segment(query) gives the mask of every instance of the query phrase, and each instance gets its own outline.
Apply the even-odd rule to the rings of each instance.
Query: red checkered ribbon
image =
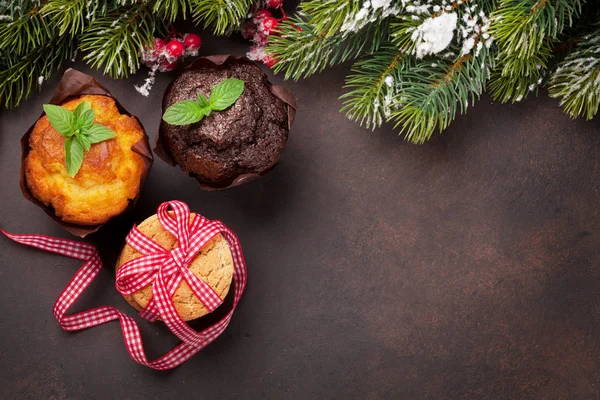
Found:
[[[53,312],[62,329],[69,331],[81,330],[115,320],[120,322],[126,347],[132,359],[141,364],[157,370],[167,370],[177,367],[216,339],[226,328],[245,288],[247,277],[246,267],[237,236],[219,221],[210,221],[198,215],[190,222],[190,211],[186,204],[179,201],[171,201],[160,205],[158,212],[159,221],[178,241],[178,247],[169,251],[144,235],[134,226],[127,238],[127,243],[141,253],[142,257],[127,262],[118,270],[116,285],[119,292],[127,296],[152,283],[153,287],[153,296],[146,309],[139,314],[154,322],[159,316],[171,330],[183,342],[155,361],[147,361],[139,329],[136,323],[132,318],[110,306],[103,306],[75,314],[65,315],[68,310],[101,270],[102,264],[95,247],[91,244],[41,235],[10,234],[0,229],[3,234],[14,241],[40,249],[85,261],[58,298],[53,308]],[[188,265],[201,248],[213,237],[219,233],[223,234],[229,245],[233,258],[234,300],[232,310],[217,323],[199,332],[192,329],[182,320],[176,311],[171,299],[182,280],[186,281],[195,294],[208,310],[212,311],[221,304],[222,300],[209,286],[189,271]]]

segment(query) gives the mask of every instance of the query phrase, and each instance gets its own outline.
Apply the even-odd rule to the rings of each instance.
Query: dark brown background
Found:
[[[155,372],[132,362],[126,353],[117,322],[74,334],[62,332],[51,313],[54,300],[81,263],[1,240],[0,301],[3,307],[0,325],[0,397],[7,399],[35,398],[138,399],[179,398],[224,399],[438,399],[447,398],[590,399],[600,397],[600,321],[599,166],[600,122],[569,121],[553,100],[543,96],[515,105],[496,105],[487,97],[423,147],[407,144],[388,126],[371,133],[339,115],[341,87],[349,66],[341,66],[303,82],[285,84],[296,92],[300,107],[285,153],[277,169],[258,181],[223,192],[203,192],[185,174],[157,159],[137,208],[130,216],[105,227],[90,239],[100,246],[106,269],[75,307],[79,310],[108,303],[135,314],[113,288],[112,263],[130,225],[147,217],[165,200],[180,199],[209,218],[222,220],[239,234],[248,264],[250,284],[226,333],[182,367],[170,372]],[[70,237],[40,210],[22,198],[18,186],[19,138],[40,113],[59,77],[19,108],[0,115],[0,226],[10,231]],[[115,81],[93,72],[131,112],[139,116],[153,139],[159,122],[160,97],[172,76],[161,74],[149,99],[137,94],[132,85],[145,79],[144,71],[128,80]],[[176,343],[162,326],[141,322],[152,357]],[[247,45],[238,39],[205,39],[203,54],[243,53]]]

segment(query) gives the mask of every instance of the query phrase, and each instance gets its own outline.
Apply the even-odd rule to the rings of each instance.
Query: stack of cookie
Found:
[[[228,243],[222,235],[218,234],[207,243],[193,259],[189,266],[190,271],[200,279],[205,282],[223,299],[227,296],[230,288],[234,268],[232,256]],[[173,303],[180,317],[186,322],[206,315],[209,311],[194,294],[188,284],[183,279],[173,297]],[[167,250],[171,250],[178,246],[177,240],[173,235],[163,228],[155,214],[145,220],[137,227],[140,232]],[[126,301],[139,312],[147,306],[152,296],[152,284],[131,295],[124,296]],[[125,263],[142,255],[126,243],[117,262],[116,270],[118,271]],[[190,224],[197,215],[193,212],[190,217]]]

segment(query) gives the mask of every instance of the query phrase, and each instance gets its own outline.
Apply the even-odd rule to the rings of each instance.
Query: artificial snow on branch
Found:
[[[138,53],[140,49],[151,44],[156,30],[160,29],[165,30],[165,26],[157,26],[161,21],[157,21],[152,12],[152,3],[140,3],[130,8],[119,10],[117,19],[110,16],[96,18],[90,26],[81,36],[79,46],[86,54],[83,59],[89,62],[91,67],[104,68],[104,73],[114,78],[125,77],[130,73],[134,73],[139,67]]]
[[[328,36],[324,33],[319,31],[312,25],[299,19],[293,19],[291,23],[283,24],[279,31],[280,35],[273,38],[269,46],[270,51],[276,54],[285,54],[274,67],[275,72],[284,71],[286,79],[291,78],[296,80],[311,75],[324,69],[366,53],[373,54],[387,38],[384,34],[388,31],[388,23],[386,19],[382,19],[376,24],[372,24],[355,32],[347,33],[343,36]]]
[[[464,113],[486,89],[500,102],[521,101],[530,93],[537,93],[540,86],[550,80],[552,96],[559,98],[566,112],[573,116],[593,117],[598,111],[599,89],[598,64],[600,57],[594,23],[600,24],[600,2],[579,0],[354,0],[312,0],[301,3],[297,15],[277,26],[279,36],[271,37],[267,48],[268,56],[276,61],[275,70],[292,79],[304,78],[343,61],[357,59],[347,77],[342,111],[351,119],[372,129],[387,121],[392,122],[407,139],[415,143],[424,143],[436,130],[445,130],[458,113]],[[576,46],[567,46],[567,52],[555,50],[564,44],[583,37],[587,37]],[[582,90],[569,90],[574,85]]]
[[[549,92],[551,97],[560,99],[560,104],[571,118],[582,116],[588,120],[598,113],[600,98],[600,28],[585,37],[579,42],[577,46],[557,67],[549,82]]]

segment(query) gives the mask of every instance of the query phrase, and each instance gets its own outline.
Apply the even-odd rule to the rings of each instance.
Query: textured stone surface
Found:
[[[423,146],[413,146],[398,138],[389,125],[375,132],[360,128],[339,114],[341,88],[348,66],[338,67],[305,81],[286,83],[299,98],[298,113],[279,167],[257,181],[221,192],[201,192],[195,180],[157,159],[134,213],[110,223],[88,239],[99,245],[106,269],[74,308],[80,310],[108,303],[135,314],[114,288],[113,266],[131,223],[149,217],[163,200],[180,199],[208,218],[221,219],[239,235],[249,269],[248,288],[225,334],[179,369],[161,374],[134,364],[125,351],[117,322],[75,334],[62,332],[51,314],[52,303],[81,263],[0,240],[0,302],[4,305],[0,328],[0,383],[2,398],[162,399],[166,398],[249,399],[591,399],[600,397],[600,194],[600,121],[568,120],[555,101],[544,96],[515,105],[493,104],[486,96],[445,131]],[[22,199],[18,187],[19,137],[36,118],[53,89],[52,82],[23,106],[0,116],[0,226],[8,230],[70,237],[34,205]],[[142,73],[128,80],[113,81],[94,73],[132,113],[140,117],[152,139],[157,132],[161,94],[171,78],[162,74],[149,98],[140,97],[132,87],[146,78]],[[142,322],[142,332],[152,358],[177,343],[164,326]],[[203,54],[243,53],[243,41],[205,38]]]

